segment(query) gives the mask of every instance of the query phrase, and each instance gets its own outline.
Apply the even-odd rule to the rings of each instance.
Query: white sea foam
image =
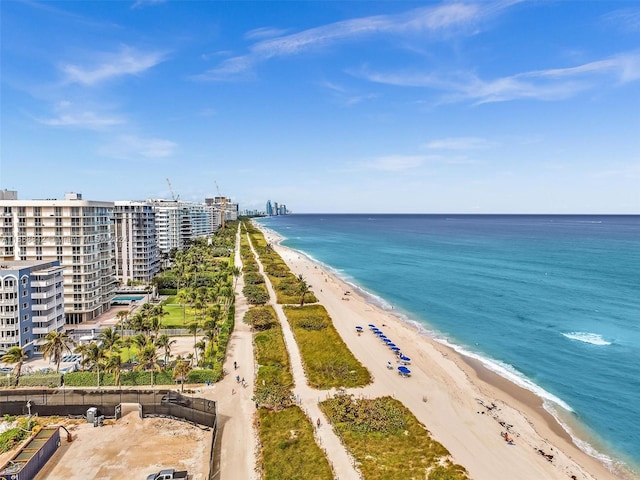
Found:
[[[563,336],[569,339],[579,341],[581,342],[599,346],[604,346],[611,345],[611,342],[605,340],[600,334],[585,332],[570,332],[568,333],[562,333]]]
[[[530,391],[542,399],[556,404],[568,411],[573,412],[573,410],[567,403],[562,400],[533,382],[526,377],[514,367],[509,364],[483,356],[477,353],[470,351],[459,345],[449,342],[448,339],[435,337],[434,339],[450,347],[462,355],[472,358],[481,362],[483,366],[503,377],[515,384]]]
[[[546,411],[552,415],[560,425],[570,436],[575,445],[586,454],[596,459],[607,467],[607,469],[613,473],[616,473],[620,468],[624,471],[628,470],[628,466],[622,462],[614,460],[613,458],[599,451],[587,441],[579,437],[567,423],[563,421],[555,406],[546,401],[543,401],[543,405]]]

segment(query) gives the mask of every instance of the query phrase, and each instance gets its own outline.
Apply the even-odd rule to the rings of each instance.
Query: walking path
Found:
[[[320,410],[318,403],[326,398],[330,391],[324,391],[313,389],[308,386],[302,363],[300,352],[289,323],[281,305],[277,303],[277,296],[270,281],[265,272],[259,257],[252,244],[248,235],[250,247],[257,260],[260,273],[264,276],[266,285],[270,298],[268,304],[273,307],[281,324],[285,343],[289,354],[291,367],[295,385],[293,392],[297,399],[300,406],[313,424],[320,418],[320,427],[316,428],[316,439],[318,443],[325,451],[328,459],[331,464],[337,479],[358,479],[362,478],[360,474],[356,469],[354,459],[348,454],[343,445]]]
[[[243,323],[243,318],[249,307],[242,292],[244,284],[242,277],[239,277],[235,287],[236,298],[235,307],[235,325],[228,342],[226,359],[223,366],[227,373],[221,381],[208,387],[204,387],[205,397],[216,401],[218,410],[218,430],[216,456],[219,460],[219,470],[214,478],[218,480],[235,480],[240,479],[257,480],[256,461],[258,450],[258,437],[254,426],[255,406],[252,400],[255,371],[253,349],[253,336],[249,325]],[[236,240],[235,265],[241,266],[239,232]],[[236,376],[244,378],[249,384],[245,388],[236,381]],[[233,369],[235,363],[238,369]]]

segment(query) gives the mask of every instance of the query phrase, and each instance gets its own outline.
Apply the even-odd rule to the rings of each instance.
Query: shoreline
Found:
[[[468,404],[478,400],[477,396],[488,398],[490,403],[499,405],[498,413],[489,410],[476,413],[495,415],[496,424],[499,430],[505,423],[501,416],[510,418],[505,424],[513,426],[519,437],[532,448],[526,461],[531,462],[550,452],[554,452],[557,476],[546,478],[571,478],[570,471],[584,479],[608,478],[639,479],[630,469],[612,462],[613,473],[602,460],[580,449],[575,440],[558,418],[544,407],[545,398],[500,374],[484,364],[482,360],[466,354],[428,334],[428,330],[402,313],[395,312],[385,300],[367,292],[356,284],[344,279],[331,267],[323,264],[307,254],[280,244],[285,239],[280,234],[256,222],[254,222],[296,275],[301,274],[329,282],[338,287],[337,294],[343,300],[356,300],[364,305],[363,314],[381,317],[390,322],[384,326],[393,330],[394,339],[402,333],[411,341],[414,350],[437,352],[437,356],[427,352],[428,361],[443,364],[446,374],[456,377],[462,374],[475,392],[470,392],[465,385],[464,392],[467,396],[463,402]],[[472,470],[462,458],[474,449],[472,435],[456,447],[456,441],[462,435],[452,435],[455,440],[439,439],[452,453],[457,462]],[[451,379],[446,378],[443,382],[447,395],[459,396],[458,385],[452,385]],[[336,323],[336,318],[326,303],[328,292],[313,288],[320,302],[325,306]],[[340,331],[342,337],[353,350],[349,337]],[[420,420],[432,431],[433,422]],[[348,289],[353,289],[348,298],[341,296]],[[339,302],[350,307],[354,302]],[[317,285],[316,281],[307,281],[312,285]],[[518,478],[525,478],[520,470]],[[483,426],[482,434],[488,433]],[[407,405],[415,414],[414,408]],[[449,434],[445,430],[443,437]]]

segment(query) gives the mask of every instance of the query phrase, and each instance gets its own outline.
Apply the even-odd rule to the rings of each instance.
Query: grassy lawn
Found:
[[[332,480],[333,476],[327,459],[324,453],[315,442],[313,435],[313,427],[310,422],[299,407],[295,406],[276,412],[267,410],[262,408],[258,410],[259,428],[259,434],[262,445],[262,467],[264,480],[306,480],[310,479],[319,480]]]
[[[302,307],[285,306],[284,311],[293,330],[298,345],[309,384],[315,388],[324,389],[335,387],[360,387],[371,383],[371,377],[369,372],[354,356],[335,329],[331,319],[322,305],[306,305]]]
[[[184,307],[178,304],[167,304],[162,306],[164,310],[168,315],[162,316],[162,324],[163,328],[185,328],[190,323],[194,321],[195,310],[186,306]],[[200,314],[200,321],[202,317]]]
[[[449,452],[438,442],[432,439],[428,431],[402,403],[390,397],[367,400],[354,400],[352,396],[338,395],[320,403],[320,407],[333,424],[346,447],[358,462],[358,466],[366,480],[389,480],[412,479],[445,480],[469,480],[465,467],[451,463]]]

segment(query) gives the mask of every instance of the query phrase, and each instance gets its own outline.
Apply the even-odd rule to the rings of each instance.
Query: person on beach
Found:
[[[320,428],[321,424],[321,422],[320,418],[318,418],[316,424],[317,422],[317,428]]]

